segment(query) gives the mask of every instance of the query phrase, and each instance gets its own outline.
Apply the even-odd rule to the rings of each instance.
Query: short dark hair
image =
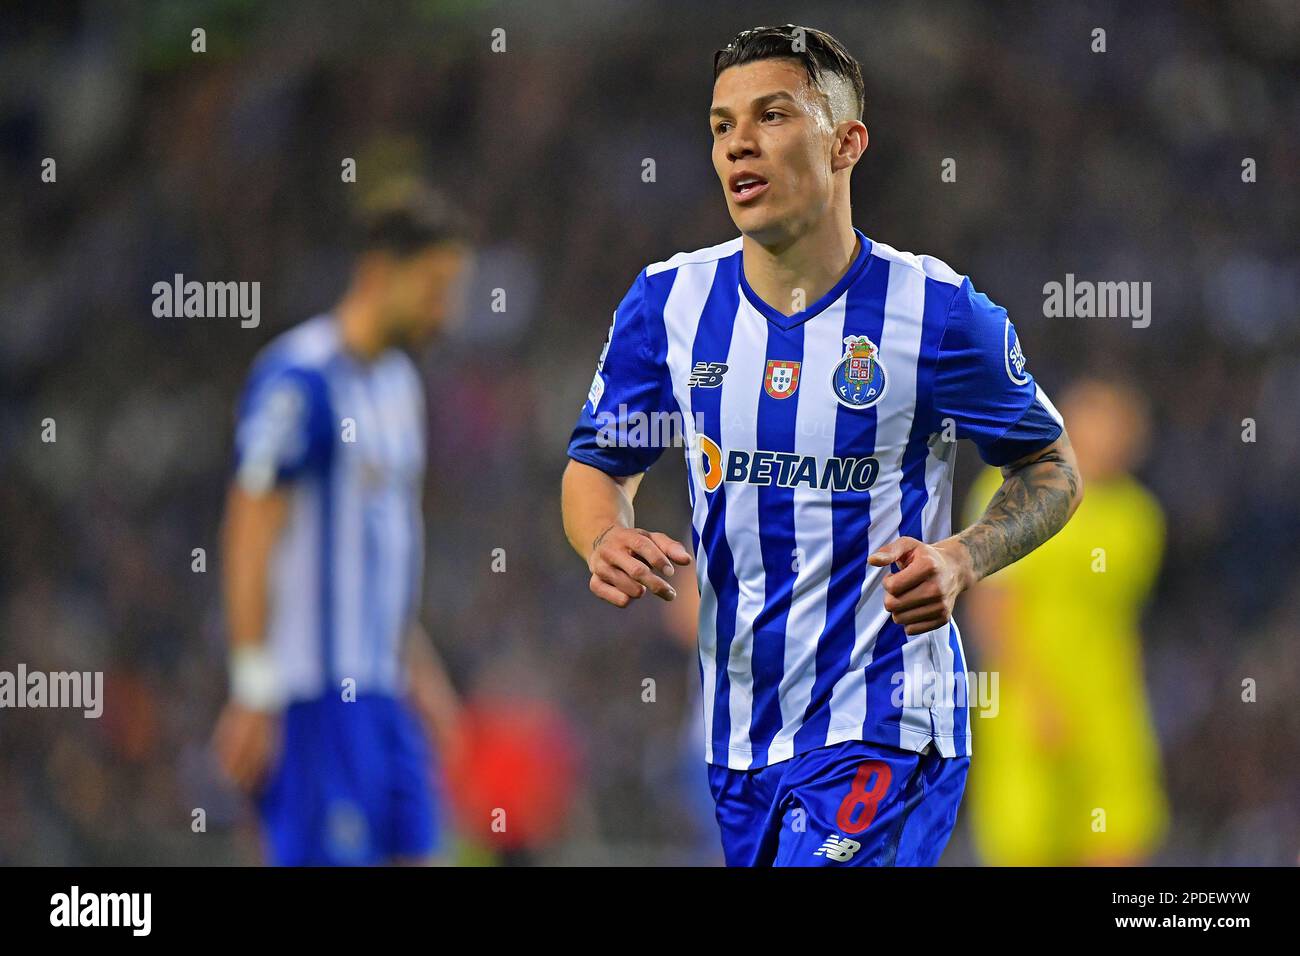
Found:
[[[821,90],[820,76],[827,73],[843,78],[853,89],[859,120],[863,117],[865,106],[865,88],[861,67],[840,41],[828,33],[814,28],[787,25],[758,27],[742,31],[714,56],[714,80],[726,69],[754,61],[778,58],[793,59],[802,64],[814,86]]]
[[[462,212],[440,192],[420,180],[399,180],[387,184],[365,198],[357,211],[357,239],[360,252],[383,251],[401,257],[409,256],[440,243],[469,242],[468,223]]]

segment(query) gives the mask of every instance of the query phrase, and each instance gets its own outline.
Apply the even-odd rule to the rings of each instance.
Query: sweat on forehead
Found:
[[[823,70],[814,77],[810,76],[803,64],[795,58],[772,58],[765,61],[771,67],[777,64],[797,75],[799,79],[797,84],[786,85],[786,89],[807,108],[810,113],[819,118],[828,118],[831,126],[844,121],[860,119],[855,91],[850,81],[834,72]],[[740,69],[755,64],[740,64],[729,69]]]

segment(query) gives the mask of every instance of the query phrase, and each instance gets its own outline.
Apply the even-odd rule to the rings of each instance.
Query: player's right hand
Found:
[[[262,785],[276,745],[278,732],[278,716],[273,713],[248,708],[232,701],[227,703],[220,716],[213,737],[213,746],[221,769],[240,789],[249,794],[255,793]]]
[[[667,601],[672,601],[677,593],[665,579],[675,574],[674,565],[687,566],[692,560],[689,551],[680,543],[662,533],[613,526],[596,539],[588,563],[591,574],[589,586],[593,594],[617,607],[624,608],[648,591]]]

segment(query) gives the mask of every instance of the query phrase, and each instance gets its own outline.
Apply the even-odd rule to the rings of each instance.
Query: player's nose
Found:
[[[750,127],[746,124],[741,124],[730,136],[727,143],[727,150],[728,158],[734,161],[739,159],[758,155],[760,151],[756,138],[752,134]]]

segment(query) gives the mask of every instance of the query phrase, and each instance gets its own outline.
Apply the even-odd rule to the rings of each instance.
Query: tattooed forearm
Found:
[[[1003,468],[1004,481],[981,518],[957,536],[969,554],[974,579],[978,580],[1022,558],[1047,540],[1065,525],[1081,498],[1081,482],[1068,438],[1063,435],[1059,441],[1032,459]]]

